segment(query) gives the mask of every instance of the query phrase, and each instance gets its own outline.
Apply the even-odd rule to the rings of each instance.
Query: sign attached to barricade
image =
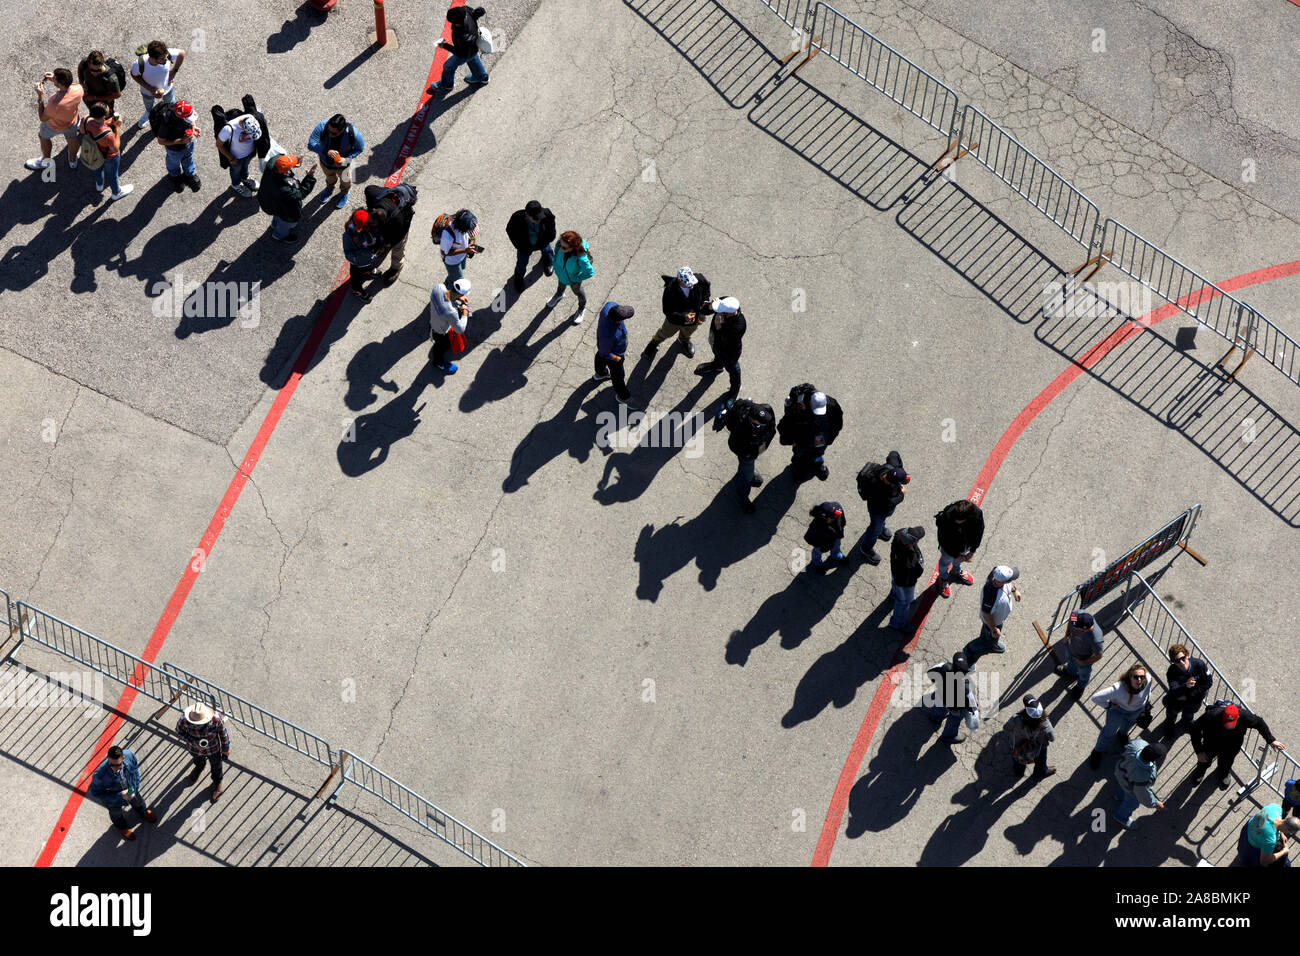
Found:
[[[1185,532],[1189,536],[1195,512],[1199,509],[1199,505],[1184,512],[1141,544],[1113,562],[1106,568],[1078,587],[1079,605],[1086,608],[1122,581],[1130,571],[1140,571],[1181,542]]]

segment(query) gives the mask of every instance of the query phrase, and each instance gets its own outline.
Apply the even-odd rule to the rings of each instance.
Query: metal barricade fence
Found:
[[[1241,334],[1241,344],[1245,349],[1252,350],[1294,383],[1300,384],[1300,366],[1296,357],[1300,344],[1281,330],[1267,318],[1250,306],[1242,304],[1246,310],[1247,331]]]
[[[213,706],[226,717],[332,769],[335,765],[333,750],[327,741],[211,682],[171,663],[163,663],[162,668],[184,682],[199,689],[213,702]]]
[[[973,105],[967,104],[961,114],[959,145],[980,164],[1032,205],[1087,250],[1093,248],[1102,219],[1099,208],[1045,162]]]
[[[795,31],[802,31],[806,25],[810,8],[811,0],[759,0],[762,4],[775,13],[778,17]]]
[[[813,10],[807,30],[813,49],[821,51],[897,104],[947,137],[956,131],[958,115],[958,95],[944,83],[834,8],[820,0]]]
[[[378,798],[427,831],[482,866],[525,866],[523,862],[485,838],[435,805],[362,759],[344,750],[338,753],[344,774],[328,800],[333,804],[340,789],[349,781]]]

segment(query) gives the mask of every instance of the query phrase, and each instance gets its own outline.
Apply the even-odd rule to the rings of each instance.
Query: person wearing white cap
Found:
[[[463,277],[453,280],[450,290],[445,283],[438,283],[432,290],[429,309],[431,333],[430,361],[447,375],[454,374],[458,369],[458,365],[447,360],[446,356],[451,346],[450,332],[464,335],[469,315],[469,310],[467,297],[471,287],[470,279]]]
[[[985,653],[1005,653],[1006,644],[1001,640],[1003,625],[1011,610],[1013,600],[1018,603],[1022,597],[1017,586],[1011,583],[1019,578],[1019,570],[1013,567],[998,564],[992,569],[983,587],[980,615],[982,624],[979,636],[966,645],[965,652],[973,665]]]
[[[729,376],[729,389],[725,396],[726,400],[738,398],[741,382],[740,360],[743,336],[746,330],[746,321],[737,298],[729,296],[711,301],[711,309],[714,314],[710,324],[709,341],[714,356],[713,361],[696,366],[695,372],[700,375],[712,374],[725,369]]]
[[[824,454],[841,431],[843,422],[842,410],[836,400],[808,383],[791,388],[778,428],[781,444],[793,447],[791,463],[796,481],[805,481],[815,475],[824,482],[829,476],[829,470],[824,461]]]
[[[1055,741],[1054,729],[1041,702],[1031,694],[1026,694],[1022,701],[1024,709],[1011,717],[1005,726],[1011,742],[1014,774],[1017,778],[1023,776],[1026,767],[1031,763],[1035,765],[1033,779],[1041,779],[1055,774],[1057,769],[1047,765],[1049,744]]]
[[[187,781],[188,785],[196,783],[202,774],[205,762],[210,764],[212,784],[211,801],[216,802],[223,791],[222,760],[228,758],[231,744],[230,737],[223,720],[210,706],[201,702],[190,702],[175,729],[193,759],[193,769]]]
[[[695,357],[695,348],[690,339],[699,325],[712,310],[711,289],[709,281],[703,274],[696,273],[689,266],[681,266],[675,276],[662,275],[664,288],[661,305],[666,319],[642,352],[642,358],[652,358],[660,344],[671,336],[677,333],[679,343],[688,358]]]

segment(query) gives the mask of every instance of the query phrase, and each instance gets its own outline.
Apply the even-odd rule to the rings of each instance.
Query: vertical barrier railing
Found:
[[[1300,384],[1300,365],[1297,361],[1297,351],[1300,347],[1300,343],[1282,331],[1271,321],[1248,305],[1245,305],[1247,330],[1240,334],[1243,350],[1248,354],[1258,354],[1293,383]]]
[[[799,31],[803,30],[806,25],[812,0],[759,0],[763,5],[773,12],[784,22],[794,30]]]

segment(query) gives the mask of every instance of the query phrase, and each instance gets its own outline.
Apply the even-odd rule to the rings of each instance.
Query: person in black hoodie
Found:
[[[369,227],[377,232],[380,244],[373,268],[377,268],[391,253],[390,266],[383,274],[384,283],[389,286],[396,280],[402,268],[406,244],[417,198],[417,188],[404,183],[391,188],[379,185],[366,186],[364,192],[369,218]]]
[[[982,542],[984,523],[981,509],[971,501],[963,499],[949,505],[935,516],[940,554],[938,572],[941,597],[950,598],[950,579],[954,578],[969,586],[974,583],[973,576],[963,569],[963,562],[970,560]]]
[[[846,561],[841,551],[840,543],[844,533],[846,523],[843,510],[838,502],[828,501],[814,507],[809,511],[812,521],[803,539],[812,547],[810,570],[821,575],[827,572],[831,563],[842,564]],[[829,560],[823,561],[822,551],[830,552]]]
[[[1226,790],[1234,761],[1243,744],[1246,732],[1253,729],[1277,752],[1287,749],[1274,736],[1264,719],[1231,703],[1211,706],[1192,724],[1191,739],[1198,763],[1191,776],[1193,782],[1199,782],[1205,774],[1212,759],[1218,758],[1217,774],[1219,789]]]
[[[536,200],[531,200],[521,209],[512,214],[506,225],[507,237],[518,253],[513,281],[515,290],[522,293],[524,286],[524,275],[532,253],[541,251],[546,276],[553,275],[554,252],[552,245],[556,238],[556,225],[553,213]]]
[[[908,632],[910,625],[910,611],[914,598],[915,586],[922,572],[924,560],[918,541],[924,537],[924,528],[916,526],[900,529],[893,537],[890,556],[891,574],[891,595],[893,602],[893,612],[887,626],[898,631]]]
[[[451,24],[451,43],[440,42],[437,47],[449,52],[439,82],[430,86],[427,91],[432,97],[450,92],[454,85],[456,71],[462,65],[468,64],[470,73],[467,85],[474,89],[488,85],[489,77],[480,59],[478,46],[479,32],[478,21],[486,14],[483,7],[471,8],[462,6],[449,9],[445,19]]]
[[[781,444],[792,446],[792,458],[791,463],[796,481],[806,481],[814,475],[824,481],[829,477],[829,471],[824,462],[824,454],[841,431],[843,422],[842,410],[834,398],[806,383],[792,388],[786,401],[783,416],[777,427]]]
[[[862,540],[861,551],[869,564],[878,565],[883,558],[874,549],[876,540],[889,541],[891,533],[886,524],[888,518],[903,500],[906,490],[904,486],[912,480],[903,467],[898,451],[890,451],[884,464],[869,462],[860,471],[857,478],[860,497],[867,502],[870,521],[867,531]]]
[[[735,480],[743,512],[753,514],[757,508],[750,499],[751,488],[762,486],[763,478],[755,470],[756,459],[770,444],[775,434],[775,416],[770,405],[754,402],[747,398],[727,403],[718,417],[715,429],[724,426],[729,430],[728,447],[738,458],[738,469]]]
[[[742,349],[742,339],[746,329],[746,320],[735,297],[725,297],[711,301],[711,309],[714,314],[709,333],[709,340],[714,356],[713,361],[699,365],[695,370],[698,375],[713,374],[725,368],[729,376],[729,389],[725,396],[728,400],[738,396],[741,383],[741,373],[739,361]]]
[[[1205,661],[1192,657],[1186,645],[1176,643],[1169,648],[1170,665],[1166,672],[1167,690],[1164,699],[1167,712],[1161,735],[1162,739],[1176,737],[1176,724],[1190,732],[1196,714],[1214,681]]]
[[[652,358],[660,344],[671,336],[677,333],[679,344],[689,359],[695,356],[695,348],[690,338],[712,309],[711,290],[709,281],[704,275],[695,273],[690,267],[682,266],[674,276],[661,276],[664,286],[662,305],[665,321],[647,344],[642,353],[642,358]]]

